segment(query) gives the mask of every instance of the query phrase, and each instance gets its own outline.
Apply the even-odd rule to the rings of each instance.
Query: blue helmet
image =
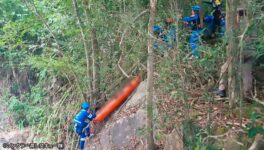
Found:
[[[162,32],[162,28],[159,26],[153,26],[153,32],[156,33],[161,33]]]
[[[90,107],[90,103],[86,102],[84,102],[84,104],[83,102],[81,106],[82,108],[83,109],[88,110]]]
[[[200,11],[201,7],[198,5],[194,5],[193,7],[192,5],[192,10],[195,11]]]

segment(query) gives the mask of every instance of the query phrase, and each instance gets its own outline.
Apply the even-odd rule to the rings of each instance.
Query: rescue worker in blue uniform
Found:
[[[191,26],[192,30],[190,37],[189,42],[192,52],[192,57],[197,58],[199,57],[198,48],[200,36],[201,30],[202,29],[200,25],[200,11],[201,7],[199,5],[195,5],[193,6],[192,7],[192,15],[189,17],[183,17],[183,21],[189,26]]]
[[[223,37],[226,29],[226,25],[225,21],[224,14],[221,15],[224,17],[219,18],[219,24],[215,24],[215,17],[213,16],[205,16],[204,19],[205,28],[203,32],[204,37],[208,38],[212,38],[217,36],[219,37]],[[219,35],[216,35],[217,34]]]
[[[219,34],[221,38],[224,34],[225,30],[225,16],[222,12],[222,4],[220,0],[213,0],[212,2],[214,11],[213,12],[213,24],[212,28],[213,32],[214,35],[217,31]]]
[[[167,18],[164,22],[164,28],[161,27],[156,25],[154,26],[153,27],[153,31],[155,39],[153,44],[153,48],[159,53],[165,57],[169,56],[168,55],[168,49],[170,49],[174,47],[176,42],[176,28],[174,24],[172,23],[174,22],[173,18]]]
[[[220,29],[221,25],[222,21],[223,21],[222,17],[222,13],[220,9],[216,9],[215,11],[214,9],[213,16],[213,28],[212,26],[213,34],[215,34],[217,32],[222,33],[220,31],[221,27]]]
[[[170,48],[169,49],[174,47],[176,43],[176,26],[173,24],[174,20],[173,18],[167,18],[165,21],[165,28],[164,26],[165,30],[164,37],[163,36],[164,40],[163,41],[165,42],[166,46],[166,48]]]
[[[89,113],[90,104],[88,102],[84,102],[81,107],[82,108],[78,114],[74,117],[74,129],[76,133],[80,136],[80,146],[79,144],[80,150],[83,150],[85,142],[86,137],[89,137],[90,135],[90,127],[88,122],[86,122],[87,118],[90,122],[91,121],[96,117],[96,114],[93,114]]]
[[[219,37],[223,37],[226,29],[225,28],[226,23],[225,22],[225,16],[223,12],[222,11],[222,4],[220,0],[212,0],[211,2],[207,2],[205,3],[211,4],[214,10],[213,11],[212,16],[205,16],[204,19],[205,25],[207,26],[204,31],[204,35],[207,37],[211,38],[216,36],[217,33]]]
[[[153,46],[154,49],[156,49],[160,48],[160,44],[161,46],[163,41],[163,37],[162,33],[163,31],[161,27],[156,25],[154,26],[153,27],[153,32],[156,39],[155,40]]]

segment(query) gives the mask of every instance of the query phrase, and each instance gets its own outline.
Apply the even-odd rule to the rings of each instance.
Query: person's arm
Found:
[[[182,19],[185,25],[190,27],[194,26],[193,25],[192,21],[194,21],[198,19],[199,18],[198,15],[194,15],[194,16],[187,17],[183,17]]]
[[[194,21],[198,19],[198,15],[194,15],[194,16],[187,17],[183,17],[183,21],[187,22]]]

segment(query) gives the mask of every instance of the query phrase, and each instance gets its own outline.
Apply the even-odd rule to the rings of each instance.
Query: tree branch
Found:
[[[125,76],[128,78],[130,77],[123,69],[120,65],[120,61],[118,61],[118,66],[120,70],[123,74]],[[121,57],[120,56],[120,58],[121,58]]]
[[[58,51],[60,56],[63,57],[63,55],[64,55],[62,51],[59,43],[57,39],[57,38],[53,32],[50,28],[48,24],[46,23],[45,19],[41,16],[36,7],[34,3],[34,0],[31,5],[32,5],[33,11],[36,17],[42,22],[44,26],[48,31],[54,39],[55,43],[56,43]],[[28,9],[32,9],[30,8],[30,4],[27,0],[23,0],[26,5],[28,8]]]
[[[264,102],[259,100],[260,99],[255,98],[251,99],[258,103],[264,106]]]
[[[133,19],[133,22],[138,21],[136,20],[145,14],[145,13],[149,12],[149,9],[147,9],[143,11]],[[126,28],[125,28],[120,41],[119,43],[119,47],[121,47],[122,44],[125,36],[127,32],[128,28],[127,26]]]

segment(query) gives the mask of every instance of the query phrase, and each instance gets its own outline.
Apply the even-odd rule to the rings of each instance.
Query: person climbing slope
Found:
[[[200,35],[202,27],[201,28],[200,17],[200,11],[201,7],[199,5],[195,5],[193,6],[192,7],[192,15],[189,17],[183,17],[183,21],[189,26],[191,26],[192,30],[190,37],[189,42],[192,52],[192,58],[197,58],[199,57],[198,48]]]
[[[96,117],[96,114],[92,114],[89,112],[90,104],[91,103],[85,102],[81,105],[82,110],[81,108],[80,112],[74,117],[73,123],[74,121],[74,129],[76,133],[80,136],[80,146],[79,144],[80,150],[83,150],[85,142],[86,137],[89,137],[90,135],[90,126],[88,122],[86,122],[87,118],[90,122],[91,121]]]

